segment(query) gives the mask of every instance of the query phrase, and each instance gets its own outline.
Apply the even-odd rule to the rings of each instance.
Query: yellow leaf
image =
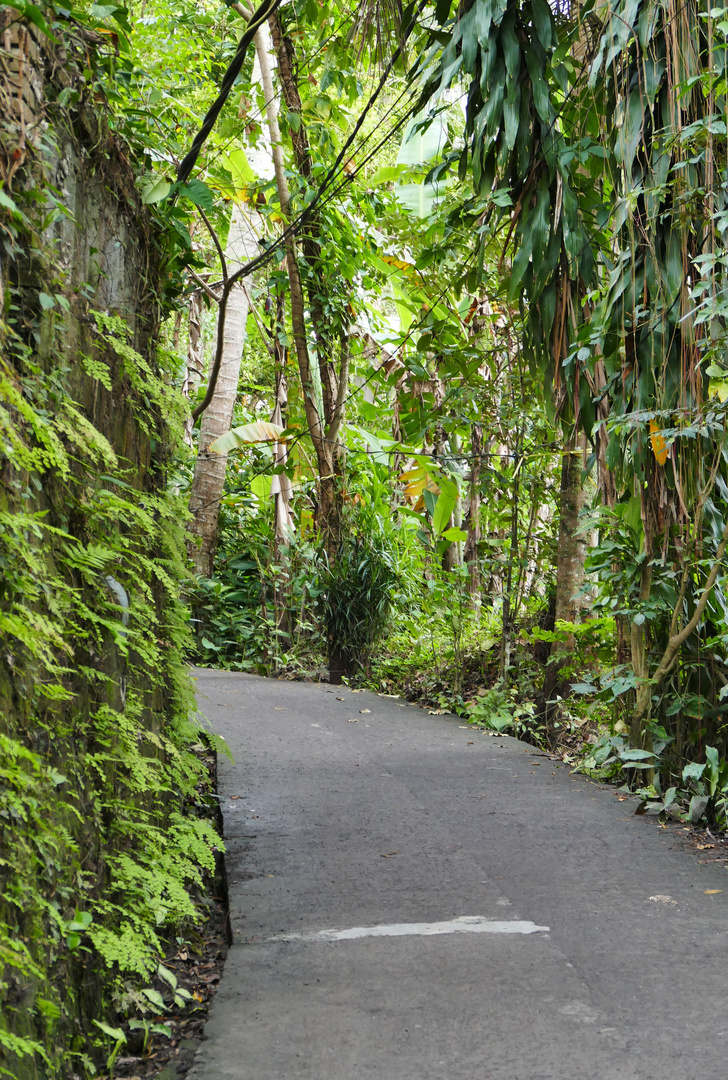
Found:
[[[654,455],[658,463],[663,467],[666,463],[668,455],[668,448],[666,444],[656,420],[652,419],[649,424],[651,433],[650,439]]]
[[[435,494],[439,494],[440,488],[432,478],[426,469],[421,466],[416,466],[415,468],[402,472],[398,478],[401,482],[405,483],[404,492],[405,497],[412,499],[417,499],[422,496],[423,490],[429,490]]]
[[[709,890],[704,890],[705,895],[712,895],[717,894],[723,892],[723,890],[721,889],[707,889]]]
[[[391,255],[382,254],[380,257],[386,263],[404,271],[413,269],[413,265],[408,262]]]

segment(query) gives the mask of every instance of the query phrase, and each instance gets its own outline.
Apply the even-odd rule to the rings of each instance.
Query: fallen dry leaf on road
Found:
[[[387,858],[395,856],[401,853],[398,851],[394,851],[392,852],[380,854],[380,857]]]
[[[366,708],[359,710],[360,714],[370,714],[371,710],[370,710]]]
[[[715,845],[713,844],[697,844],[696,846],[698,850],[702,850],[711,849],[715,847]]]
[[[666,904],[671,904],[676,905],[677,903],[668,895],[660,894],[649,897],[649,900]]]
[[[237,800],[241,798],[241,796],[237,795],[231,795],[229,798],[232,800]]]
[[[350,718],[349,717],[348,722],[352,723],[353,722],[358,722],[358,718]]]
[[[274,707],[274,711],[285,711],[287,710],[283,707]]]
[[[346,699],[342,697],[337,697],[336,700],[338,701],[342,701],[342,702]]]
[[[705,895],[712,895],[717,894],[723,892],[723,890],[721,889],[707,889],[709,890],[704,890]]]

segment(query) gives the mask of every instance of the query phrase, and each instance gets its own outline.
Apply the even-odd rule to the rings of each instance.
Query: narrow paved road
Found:
[[[277,682],[236,673],[197,671],[199,707],[213,729],[228,742],[236,763],[219,761],[234,942],[190,1080],[723,1080],[728,1074],[728,873],[719,867],[701,866],[666,832],[632,813],[633,807],[513,739],[493,738],[396,700],[320,685]]]

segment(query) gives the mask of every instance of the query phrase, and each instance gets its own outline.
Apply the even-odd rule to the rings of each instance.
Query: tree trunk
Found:
[[[321,225],[318,214],[314,211],[309,217],[302,234],[301,243],[306,269],[306,293],[315,339],[323,409],[313,424],[309,421],[319,472],[319,497],[316,518],[324,549],[331,561],[340,547],[342,523],[341,482],[344,460],[344,450],[337,437],[342,425],[348,378],[348,345],[345,332],[340,341],[341,362],[337,373],[334,357],[336,343],[322,302],[329,288],[322,268],[320,243]],[[297,131],[291,125],[291,139],[294,157],[299,172],[307,181],[312,175],[312,161],[295,71],[295,51],[291,39],[284,36],[278,14],[269,17],[270,30],[277,60],[283,99],[289,112],[298,115]],[[302,283],[292,239],[288,247],[289,275],[293,270],[297,290],[301,290],[300,309],[300,325],[293,327],[305,397],[308,382],[313,399],[310,362],[303,315]],[[290,200],[286,184],[284,213],[287,213]],[[292,280],[292,315],[294,301]]]
[[[481,537],[480,511],[481,507],[480,485],[481,459],[483,447],[481,426],[476,424],[471,429],[471,470],[469,480],[469,507],[467,521],[467,538],[464,549],[464,560],[468,568],[468,588],[473,608],[477,613],[481,604],[481,580],[478,547]]]
[[[501,678],[503,689],[507,688],[510,668],[513,628],[513,569],[518,556],[519,530],[520,468],[522,462],[522,442],[523,432],[519,429],[517,433],[514,454],[515,465],[511,506],[510,546],[503,590],[501,661]]]
[[[571,440],[563,455],[560,495],[560,509],[556,585],[556,619],[574,623],[579,622],[584,604],[583,598],[575,595],[584,583],[585,571],[586,541],[584,537],[577,534],[580,514],[586,504],[587,494],[582,484],[583,458],[586,443],[584,434],[580,434],[575,444]]]
[[[274,501],[274,558],[279,570],[275,580],[274,602],[276,626],[279,632],[289,636],[292,628],[289,608],[290,590],[289,556],[287,548],[294,534],[294,522],[290,507],[292,492],[292,484],[287,474],[282,472],[274,476],[272,490]],[[287,427],[288,393],[286,373],[287,350],[280,340],[285,326],[285,298],[282,290],[277,291],[273,327],[276,405],[271,420],[283,427]],[[275,465],[285,465],[288,455],[286,443],[275,443],[273,449]]]
[[[188,322],[188,339],[187,362],[182,391],[189,401],[193,401],[204,374],[204,344],[202,326],[203,300],[201,291],[195,291],[190,298]],[[192,433],[194,424],[190,415],[185,422],[185,440],[189,446],[193,445]]]
[[[208,447],[217,438],[230,429],[236,400],[249,304],[248,292],[244,282],[234,286],[229,298],[223,330],[223,356],[214,396],[201,419],[197,456],[190,500],[190,510],[194,517],[189,527],[190,537],[188,544],[189,553],[198,573],[211,577],[217,541],[220,503],[223,493],[228,455],[211,452]],[[226,253],[228,272],[233,273],[258,252],[257,236],[251,222],[237,204],[233,210]]]
[[[289,283],[292,330],[302,389],[306,420],[316,455],[320,477],[333,471],[333,463],[326,436],[323,418],[319,415],[309,353],[305,319],[305,303],[294,236],[290,234],[285,241],[286,261]],[[273,84],[270,50],[270,38],[266,26],[261,26],[256,34],[255,41],[258,60],[260,65],[274,170],[279,200],[284,218],[290,219],[290,195],[284,164],[278,116],[277,100]],[[271,19],[271,26],[275,29],[278,24]]]
[[[587,495],[582,484],[583,458],[586,444],[584,435],[580,434],[576,439],[571,439],[563,451],[560,494],[555,603],[555,621],[579,623],[584,605],[583,598],[575,595],[585,581],[585,567],[586,545],[584,538],[577,534],[580,513],[586,504]],[[549,704],[558,686],[560,669],[573,651],[575,640],[573,634],[568,634],[565,640],[551,650],[552,657],[546,672],[543,693],[547,717],[551,711]]]
[[[292,234],[287,237],[285,245],[291,304],[291,321],[309,434],[315,451],[319,477],[316,522],[324,550],[330,562],[336,558],[341,543],[342,507],[340,476],[343,465],[343,448],[338,439],[343,420],[343,413],[348,382],[349,357],[347,341],[341,342],[341,363],[337,379],[333,361],[332,344],[320,299],[326,292],[326,282],[321,274],[318,235],[320,227],[317,215],[312,214],[302,241],[309,275],[308,304],[316,336],[316,349],[322,389],[323,411],[319,411],[313,377],[305,317],[305,302],[295,240]],[[278,16],[274,14],[269,20],[284,100],[289,112],[298,113],[299,121],[297,130],[291,130],[294,157],[301,175],[307,178],[311,175],[311,158],[292,61],[293,49],[291,42],[283,36]],[[261,27],[256,35],[256,48],[261,71],[279,200],[284,218],[291,220],[290,195],[284,167],[267,29]],[[328,638],[330,678],[332,682],[340,681],[342,673],[341,657],[334,641]]]
[[[335,338],[331,333],[331,320],[324,309],[324,298],[327,294],[327,275],[322,266],[320,240],[322,229],[318,213],[313,211],[301,232],[301,246],[306,266],[306,288],[309,310],[316,341],[316,350],[322,390],[324,421],[331,424],[337,395],[338,379],[334,361]],[[295,163],[301,175],[309,182],[312,177],[312,157],[296,78],[297,60],[292,39],[283,35],[278,11],[269,18],[272,39],[276,52],[283,97],[289,112],[298,114],[299,120],[298,130],[291,129],[291,140]]]
[[[275,396],[276,404],[271,420],[285,428],[287,424],[288,400],[288,386],[286,374],[286,347],[281,343],[280,336],[284,330],[285,299],[283,292],[279,291],[276,297],[276,306],[273,324],[275,379]],[[294,526],[290,508],[292,492],[292,484],[285,472],[275,478],[272,493],[275,499],[275,512],[274,516],[276,545],[276,556],[280,555],[281,547],[289,543],[294,530]],[[275,443],[273,449],[275,465],[285,465],[288,456],[286,443]]]

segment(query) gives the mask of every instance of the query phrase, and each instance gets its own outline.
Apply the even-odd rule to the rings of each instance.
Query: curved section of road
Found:
[[[728,1072],[728,1021],[725,1017],[728,875],[719,867],[698,866],[664,830],[633,815],[634,807],[512,738],[494,738],[397,700],[325,685],[271,681],[247,675],[197,670],[198,704],[209,726],[227,741],[235,762],[218,761],[234,942],[190,1080],[672,1080],[721,1080]]]

